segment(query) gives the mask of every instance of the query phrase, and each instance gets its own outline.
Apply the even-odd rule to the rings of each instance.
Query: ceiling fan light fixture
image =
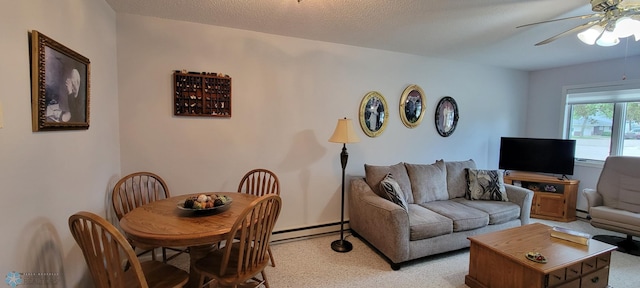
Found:
[[[593,45],[595,44],[597,39],[603,34],[604,29],[602,26],[598,25],[594,25],[586,30],[577,34],[577,37],[584,43],[589,45]]]
[[[613,46],[617,45],[620,41],[618,37],[611,31],[607,31],[605,30],[600,37],[596,40],[596,44],[600,46],[607,47]]]
[[[623,0],[591,0],[590,2],[592,6],[592,11],[597,12],[604,12],[615,8]]]
[[[635,41],[640,41],[640,15],[632,15],[631,18],[636,21],[636,27],[633,34],[635,38]],[[640,0],[637,1],[640,2]]]
[[[596,44],[605,47],[617,45],[621,38],[626,38],[633,35],[636,41],[640,41],[640,0],[590,0],[592,8],[593,14],[584,15],[548,20],[517,26],[517,28],[569,19],[591,19],[587,22],[582,24],[548,38],[535,44],[535,46],[543,45],[547,44],[567,35],[577,33],[577,37],[584,43],[588,45],[592,45]]]
[[[613,31],[617,37],[621,38],[625,38],[635,34],[636,32],[640,32],[640,21],[632,19],[633,18],[625,16],[620,18],[616,21],[615,29]]]

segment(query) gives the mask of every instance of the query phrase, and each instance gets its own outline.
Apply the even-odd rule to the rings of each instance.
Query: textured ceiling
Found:
[[[613,47],[588,46],[579,41],[574,34],[542,46],[533,46],[538,42],[586,22],[582,20],[567,20],[520,28],[514,28],[523,24],[592,13],[588,0],[359,0],[257,0],[106,0],[116,12],[193,22],[295,37],[399,52],[531,71],[536,70],[636,55],[640,55],[640,41],[634,41],[632,37]]]

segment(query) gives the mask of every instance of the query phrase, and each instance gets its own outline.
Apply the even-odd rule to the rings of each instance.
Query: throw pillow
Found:
[[[386,193],[381,189],[379,183],[385,178],[387,174],[391,173],[396,181],[397,181],[405,197],[405,200],[409,203],[413,203],[413,198],[410,180],[403,162],[401,162],[394,165],[386,166],[377,166],[368,164],[364,164],[366,182],[378,196],[386,198]]]
[[[503,179],[503,173],[499,170],[479,170],[466,168],[467,190],[467,199],[474,200],[485,200],[508,201],[506,190]]]
[[[393,177],[391,173],[388,173],[385,177],[380,183],[380,187],[386,194],[387,199],[396,204],[400,206],[407,211],[408,205],[405,199],[402,191],[397,181]]]

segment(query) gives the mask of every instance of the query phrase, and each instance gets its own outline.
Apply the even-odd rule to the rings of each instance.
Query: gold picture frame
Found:
[[[371,91],[364,96],[361,102],[359,114],[360,124],[363,131],[368,137],[377,137],[384,131],[387,125],[389,116],[387,103],[384,97],[378,91]]]
[[[414,128],[418,126],[421,122],[424,116],[426,108],[426,97],[424,92],[420,86],[414,84],[410,85],[404,90],[400,100],[399,109],[400,117],[402,122],[406,127],[410,128]]]
[[[33,30],[30,34],[31,67],[32,127],[33,131],[65,130],[89,129],[90,71],[90,60],[85,57],[37,31]]]

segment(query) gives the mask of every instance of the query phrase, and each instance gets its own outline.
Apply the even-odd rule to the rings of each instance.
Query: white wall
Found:
[[[480,167],[497,168],[499,137],[524,132],[528,73],[389,52],[212,26],[146,17],[118,14],[117,19],[119,91],[122,174],[140,170],[153,170],[166,179],[173,195],[208,191],[235,191],[242,175],[251,168],[262,167],[275,171],[280,177],[284,207],[275,230],[280,230],[336,222],[340,220],[340,145],[327,141],[340,117],[350,117],[357,126],[360,100],[370,91],[379,91],[389,103],[389,124],[380,137],[370,139],[356,126],[362,142],[348,145],[349,159],[347,175],[364,175],[363,163],[386,165],[400,162],[433,163],[436,159],[455,160],[475,159]],[[232,117],[228,119],[182,117],[172,116],[172,71],[183,69],[200,72],[221,72],[232,76]],[[404,89],[411,84],[421,85],[427,97],[427,110],[422,124],[414,129],[407,128],[401,123],[398,111],[399,99]],[[460,118],[456,132],[446,139],[438,135],[434,126],[435,104],[443,96],[452,96],[459,104]]]
[[[58,287],[89,287],[80,280],[86,270],[86,264],[69,231],[67,220],[70,215],[82,209],[105,215],[106,189],[111,177],[120,173],[117,95],[115,13],[103,0],[40,0],[18,1],[1,0],[0,5],[0,64],[0,84],[3,88],[0,99],[4,112],[4,128],[0,128],[0,181],[2,201],[0,219],[3,235],[0,239],[0,272],[3,277],[10,271],[64,273],[67,278],[61,277]],[[31,132],[31,92],[28,35],[30,30],[37,30],[88,58],[91,62],[90,113],[90,129],[81,131]]]
[[[606,82],[617,82],[622,80],[625,75],[627,80],[640,79],[640,56],[612,60],[538,71],[530,73],[529,96],[527,114],[527,124],[526,135],[532,137],[561,137],[562,122],[561,118],[562,108],[562,91],[564,86]],[[579,191],[585,188],[595,188],[601,169],[600,167],[586,166],[575,166],[574,175],[570,178],[580,180]],[[577,209],[587,211],[586,200],[579,192]],[[597,49],[606,49],[606,47],[593,47]],[[619,45],[625,45],[623,40]]]
[[[347,175],[364,175],[363,163],[392,164],[399,162],[430,163],[437,159],[454,160],[475,159],[480,167],[497,168],[499,136],[520,134],[525,128],[528,74],[523,72],[389,52],[153,18],[116,14],[102,0],[4,1],[0,2],[2,83],[5,90],[0,96],[4,111],[4,128],[0,129],[0,164],[3,204],[0,216],[5,235],[1,241],[0,273],[17,272],[64,272],[61,287],[87,287],[86,265],[68,230],[67,219],[75,211],[86,210],[109,216],[108,191],[120,175],[139,170],[151,170],[165,177],[174,194],[208,191],[235,190],[241,174],[253,167],[264,167],[276,171],[281,179],[284,208],[277,230],[337,222],[340,216],[340,145],[327,142],[339,117],[357,118],[360,101],[367,92],[374,90],[383,94],[389,104],[389,124],[380,137],[369,138],[357,128],[362,142],[349,145],[350,158]],[[35,29],[91,59],[91,127],[87,131],[31,132],[30,71],[27,32]],[[225,73],[233,76],[233,117],[229,119],[172,117],[172,97],[171,72],[176,69]],[[399,120],[398,104],[402,91],[410,84],[420,84],[427,97],[427,110],[422,124],[414,129],[405,128]],[[453,96],[460,106],[460,121],[454,134],[446,139],[435,132],[433,117],[437,101],[444,96]]]

